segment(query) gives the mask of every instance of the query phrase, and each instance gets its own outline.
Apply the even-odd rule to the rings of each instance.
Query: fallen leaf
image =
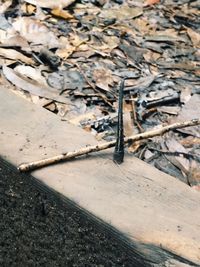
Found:
[[[79,126],[81,125],[81,121],[88,120],[95,120],[96,118],[95,114],[92,112],[87,112],[83,114],[77,116],[76,114],[73,118],[69,119],[69,122],[73,124],[74,125]],[[87,126],[86,129],[87,130],[88,130]]]
[[[34,95],[35,95],[49,99],[55,100],[59,102],[64,103],[71,104],[70,100],[60,95],[59,94],[57,90],[52,88],[52,87],[43,86],[36,81],[23,77],[19,74],[10,68],[9,67],[3,66],[3,73],[6,78],[13,84],[17,87]]]
[[[189,160],[184,157],[180,155],[180,156],[165,156],[177,167],[187,176],[189,172],[190,167],[190,163]],[[187,150],[177,141],[173,138],[168,138],[165,142],[165,143],[167,147],[170,152],[182,152],[187,153]]]
[[[96,86],[97,86],[106,91],[110,91],[109,85],[113,85],[113,81],[112,72],[110,70],[102,68],[96,68],[93,72],[93,79],[95,82]]]
[[[137,47],[133,45],[129,45],[125,43],[121,44],[120,43],[119,47],[125,54],[127,57],[134,61],[134,62],[139,63],[141,62],[143,58],[143,54],[146,52],[145,49],[137,48]]]
[[[171,121],[174,122],[182,122],[193,119],[200,118],[200,95],[194,94],[190,99],[183,107],[181,111],[177,117],[172,119]],[[196,137],[200,137],[200,126],[194,126],[192,127],[187,127],[182,129],[178,129],[178,131],[195,136]]]
[[[17,32],[28,41],[36,45],[40,44],[48,46],[48,48],[55,48],[59,47],[59,43],[58,39],[53,32],[49,31],[49,30],[44,24],[37,20],[27,17],[18,17],[12,25],[16,32]]]
[[[197,33],[199,32],[192,30],[190,27],[189,29],[188,27],[187,32],[192,42],[195,47],[200,48],[200,33]]]
[[[186,103],[191,99],[192,91],[192,87],[188,86],[184,88],[182,88],[180,96],[180,99],[181,103],[187,104]]]
[[[147,0],[146,2],[145,0],[144,6],[148,6],[159,3],[161,1],[159,0]]]
[[[194,187],[192,186],[200,186],[200,163],[196,161],[192,160],[190,166],[190,168],[188,177],[188,181],[190,185],[190,186]]]
[[[140,91],[144,90],[150,86],[156,78],[156,76],[152,75],[146,77],[142,77],[135,81],[135,85],[130,87],[125,88],[124,91],[131,91],[139,89]]]
[[[1,3],[0,9],[0,13],[4,13],[12,4],[12,1],[10,0],[5,1],[3,4],[1,1],[0,5]]]
[[[68,11],[60,9],[61,8],[56,8],[52,10],[51,13],[53,15],[60,18],[65,19],[67,20],[72,19],[75,17],[68,12]]]
[[[16,35],[6,38],[2,41],[2,47],[8,47],[6,48],[13,47],[20,47],[22,51],[29,52],[31,52],[31,49],[27,41],[28,40],[26,40],[22,37],[20,35],[16,34]]]
[[[57,8],[63,8],[68,6],[75,2],[75,0],[55,0],[57,1],[53,0],[25,0],[25,2],[30,3],[30,4],[44,8],[52,8],[50,9]]]
[[[176,106],[160,106],[162,107],[158,107],[157,110],[159,112],[165,113],[173,115],[178,115],[181,109],[180,107]]]
[[[30,66],[20,65],[19,65],[15,67],[14,70],[15,71],[21,75],[36,81],[41,84],[41,85],[46,86],[48,85],[46,81],[45,76],[44,78],[41,74],[42,69],[40,68],[34,68]]]
[[[115,18],[117,21],[122,20],[128,20],[139,16],[143,13],[143,9],[138,7],[133,7],[123,6],[118,9],[111,8],[109,9],[102,10],[99,16],[100,17],[108,19]]]
[[[180,141],[181,144],[185,147],[190,147],[190,148],[194,145],[198,145],[199,147],[200,143],[200,138],[198,138],[191,136],[189,136],[185,138]]]
[[[13,49],[8,49],[0,48],[0,56],[5,58],[23,62],[27,64],[34,64],[34,62],[31,58],[26,56],[19,52]]]
[[[126,137],[129,136],[133,135],[133,120],[131,119],[131,115],[129,111],[124,111],[123,114],[123,118],[124,130],[124,134]]]

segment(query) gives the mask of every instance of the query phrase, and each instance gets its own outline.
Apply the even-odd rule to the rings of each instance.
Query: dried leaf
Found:
[[[159,112],[165,113],[173,115],[178,115],[181,109],[180,107],[176,106],[160,106],[162,107],[158,107],[157,110]]]
[[[186,87],[181,90],[180,99],[181,103],[184,103],[185,104],[191,99],[192,89],[189,85],[188,87]]]
[[[111,90],[109,89],[109,85],[113,85],[113,81],[112,72],[110,70],[102,68],[96,68],[93,72],[93,79],[95,82],[96,86],[97,86],[106,91],[107,91]]]
[[[171,156],[167,156],[167,158],[171,161],[173,159],[172,163],[176,166],[187,176],[190,168],[190,164],[189,160],[181,156],[177,157]],[[177,152],[175,151],[187,153],[187,150],[177,141],[173,138],[170,138],[166,140],[165,143],[168,148],[170,152]]]
[[[27,64],[34,64],[34,61],[30,58],[17,51],[13,49],[8,49],[0,48],[0,56],[5,58],[14,60],[23,62]]]
[[[200,33],[197,33],[199,32],[192,30],[190,27],[189,29],[188,27],[187,32],[192,42],[195,47],[200,48]]]
[[[193,186],[197,188],[198,186],[200,191],[200,163],[196,161],[192,160],[191,163],[188,177],[188,181],[190,185],[190,186],[194,187]]]
[[[1,4],[0,9],[0,13],[4,13],[12,4],[12,1],[11,0],[7,0],[3,3],[0,3]]]
[[[123,113],[124,130],[124,134],[127,138],[127,136],[131,136],[133,133],[133,120],[131,118],[130,112],[127,111]]]
[[[72,19],[75,17],[68,12],[68,11],[60,9],[61,8],[56,8],[52,10],[51,13],[53,15],[60,18],[65,19],[67,20]]]
[[[99,16],[103,18],[110,19],[115,18],[117,21],[122,20],[127,20],[140,16],[143,12],[142,8],[137,7],[133,7],[123,6],[119,8],[121,9],[114,9],[114,8],[102,10]]]
[[[190,147],[190,148],[194,145],[198,145],[199,147],[200,143],[200,138],[198,138],[191,136],[189,136],[185,138],[180,141],[181,144],[185,147]]]
[[[193,119],[200,118],[200,95],[193,95],[189,101],[185,104],[177,118],[172,119],[172,122],[183,122],[187,120],[191,120]],[[192,135],[196,137],[200,137],[200,126],[193,126],[195,127],[190,127],[182,129],[179,129],[178,131]]]
[[[149,76],[140,78],[136,81],[134,86],[125,88],[124,91],[130,91],[139,89],[140,91],[144,90],[150,86],[156,78],[156,76],[152,75]]]
[[[160,0],[147,0],[144,4],[144,6],[148,6],[156,4],[160,2]]]
[[[13,69],[23,77],[25,76],[26,77],[36,81],[42,85],[43,86],[47,86],[47,83],[45,77],[44,78],[41,74],[41,70],[43,69],[40,68],[35,68],[28,66],[22,65],[19,65]],[[44,69],[46,68],[42,68]]]
[[[44,8],[49,8],[53,9],[58,8],[63,8],[68,6],[75,2],[75,0],[55,0],[57,1],[53,0],[25,0],[25,2],[30,3],[30,4]]]
[[[35,95],[49,99],[55,100],[59,102],[64,103],[71,104],[70,100],[64,97],[59,95],[57,90],[56,90],[51,87],[47,87],[43,86],[36,81],[23,77],[10,68],[3,66],[3,73],[8,80],[17,87],[26,91],[27,91],[32,94]]]
[[[48,46],[48,48],[52,48],[59,47],[59,43],[57,38],[54,33],[49,30],[44,24],[37,20],[27,17],[18,17],[13,24],[13,28],[23,37],[28,41],[36,45],[40,44]]]

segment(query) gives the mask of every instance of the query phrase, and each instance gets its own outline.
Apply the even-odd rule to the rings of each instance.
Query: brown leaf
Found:
[[[159,3],[161,1],[159,0],[147,0],[144,4],[144,6],[148,6]]]
[[[25,2],[30,3],[30,4],[44,8],[52,8],[50,9],[57,8],[62,8],[66,7],[70,5],[74,2],[76,1],[74,0],[25,0]]]
[[[16,32],[19,32],[21,36],[25,38],[28,41],[36,45],[36,44],[40,44],[48,46],[48,48],[54,48],[59,47],[59,43],[57,38],[54,33],[49,30],[44,24],[37,20],[27,17],[18,17],[13,24],[13,28],[14,28]]]
[[[23,77],[13,70],[12,69],[5,66],[3,66],[3,73],[8,80],[17,87],[34,95],[35,95],[49,99],[55,100],[59,102],[64,103],[71,104],[70,100],[64,97],[59,95],[58,91],[51,87],[43,86],[36,81]]]
[[[181,156],[176,157],[174,156],[166,156],[166,157],[186,175],[188,174],[190,166],[190,164],[189,160]],[[187,153],[187,150],[177,141],[174,138],[170,138],[166,140],[165,143],[170,152],[177,152],[175,151]]]
[[[190,28],[189,29],[188,27],[187,32],[192,42],[195,47],[200,48],[200,33],[199,33],[195,31]]]
[[[119,8],[121,9],[115,9],[113,8],[102,10],[99,16],[103,18],[109,19],[114,18],[119,21],[120,20],[126,20],[134,18],[140,16],[143,12],[142,8],[137,7],[133,7],[123,6]]]
[[[112,72],[110,70],[102,68],[96,68],[93,72],[93,79],[95,82],[96,86],[97,86],[106,91],[109,91],[110,90],[109,85],[113,85],[113,81]]]
[[[183,122],[187,120],[191,120],[193,119],[200,118],[200,95],[196,95],[198,94],[194,95],[190,98],[190,99],[183,107],[180,113],[177,118],[172,119],[172,122]],[[183,129],[179,129],[178,131],[192,135],[196,137],[200,137],[200,126],[194,126],[192,127],[188,127]]]
[[[185,147],[190,147],[190,148],[194,145],[200,145],[200,138],[198,138],[191,136],[189,136],[185,138],[180,141],[181,144]]]
[[[138,90],[143,90],[149,87],[153,82],[156,78],[156,76],[152,75],[146,77],[142,77],[135,81],[135,85],[134,86],[125,88],[124,91],[128,91],[135,90],[140,89]]]
[[[0,7],[0,13],[4,13],[12,4],[12,1],[10,0],[6,0],[8,1],[4,1],[4,3],[0,2],[1,6]]]
[[[56,8],[52,10],[51,13],[53,15],[60,18],[65,19],[67,20],[72,19],[75,17],[68,12],[68,11],[60,9],[61,8]]]
[[[34,64],[34,61],[30,58],[17,51],[13,49],[8,49],[0,48],[0,56],[5,58],[14,60],[23,62],[27,64]]]
[[[188,183],[189,181],[190,186],[199,187],[200,190],[200,163],[193,160],[191,163],[190,168],[189,174],[188,177]]]

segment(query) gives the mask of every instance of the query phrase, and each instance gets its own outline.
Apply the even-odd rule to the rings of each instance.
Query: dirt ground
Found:
[[[21,266],[79,266],[97,266],[101,267],[106,266],[128,266],[132,267],[147,266],[149,265],[141,263],[141,259],[136,259],[134,254],[129,252],[120,244],[119,240],[115,240],[106,233],[102,233],[93,223],[88,221],[84,216],[73,207],[68,207],[60,200],[56,197],[49,197],[48,193],[44,192],[35,185],[33,180],[27,177],[18,174],[0,159],[0,212],[1,216],[0,225],[0,266],[4,267]]]

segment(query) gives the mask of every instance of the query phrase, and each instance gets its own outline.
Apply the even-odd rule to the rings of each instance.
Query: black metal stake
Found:
[[[124,138],[123,121],[123,105],[124,87],[124,80],[122,80],[120,84],[119,92],[118,117],[117,134],[117,138],[114,152],[113,157],[113,161],[118,164],[120,164],[123,162],[124,158]]]

